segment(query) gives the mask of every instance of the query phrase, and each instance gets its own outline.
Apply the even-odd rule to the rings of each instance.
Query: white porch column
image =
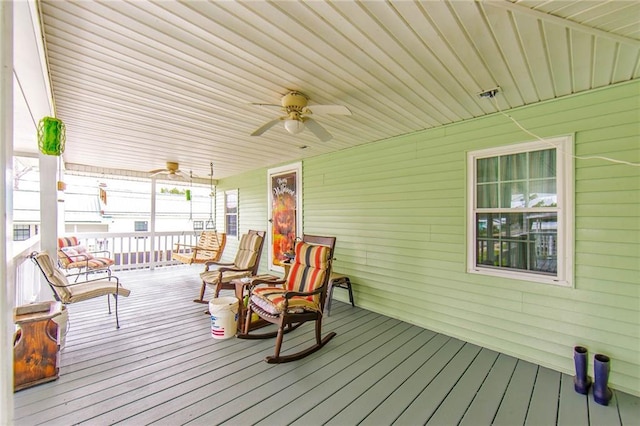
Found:
[[[0,291],[0,325],[0,424],[11,424],[13,416],[13,336],[13,318],[12,311],[15,295],[13,271],[13,252],[12,248],[13,228],[13,159],[13,32],[13,1],[0,1],[0,162],[2,169],[0,180],[0,208],[4,213],[4,222],[0,229],[0,263],[0,281],[2,285]]]
[[[156,177],[154,176],[151,180],[151,203],[150,210],[151,214],[150,221],[150,270],[154,270],[156,264],[154,255],[155,249],[156,213]]]
[[[59,213],[57,184],[58,176],[58,157],[49,155],[39,154],[40,184],[40,221],[41,249],[47,251],[55,260],[57,249],[57,240],[59,229],[64,227],[64,214]],[[42,298],[38,297],[38,300],[51,300],[51,296],[50,292],[46,292],[46,297]]]

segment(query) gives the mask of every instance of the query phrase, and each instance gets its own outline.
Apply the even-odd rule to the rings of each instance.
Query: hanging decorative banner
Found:
[[[52,117],[43,117],[38,124],[38,145],[39,149],[43,154],[59,156],[64,152],[66,139],[66,131],[64,123],[59,119]]]

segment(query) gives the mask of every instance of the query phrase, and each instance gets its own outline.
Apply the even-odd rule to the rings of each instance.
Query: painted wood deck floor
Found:
[[[267,365],[262,359],[273,352],[273,340],[211,339],[206,306],[192,302],[199,289],[198,267],[174,267],[117,273],[123,282],[133,293],[120,301],[120,329],[116,331],[114,317],[108,315],[104,297],[70,306],[70,328],[60,362],[60,379],[15,393],[15,425],[125,424],[130,425],[156,424],[311,425],[415,425],[422,424],[445,425],[639,425],[640,399],[617,391],[608,408],[595,404],[591,395],[586,397],[574,393],[572,377],[446,336],[336,301],[322,331],[337,331],[337,335],[324,349],[298,362],[280,365]],[[309,323],[285,337],[284,349],[311,344],[314,327]]]

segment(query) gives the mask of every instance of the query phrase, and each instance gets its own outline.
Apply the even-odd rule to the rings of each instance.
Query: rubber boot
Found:
[[[610,388],[608,388],[608,382],[610,367],[610,359],[608,356],[600,354],[596,354],[594,358],[594,374],[595,378],[594,385],[593,394],[595,402],[601,405],[607,406],[612,397],[612,392]]]
[[[591,384],[591,380],[587,373],[587,348],[580,346],[574,346],[574,358],[575,370],[576,374],[574,377],[574,388],[576,392],[583,395],[587,395]]]

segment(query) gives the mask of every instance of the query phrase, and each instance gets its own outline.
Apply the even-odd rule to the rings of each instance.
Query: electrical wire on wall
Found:
[[[496,88],[481,93],[478,95],[482,98],[492,99],[496,108],[500,114],[506,117],[510,120],[520,129],[527,134],[542,142],[554,147],[563,154],[579,160],[593,160],[597,159],[615,163],[637,167],[640,167],[640,163],[634,163],[602,156],[578,156],[571,154],[565,152],[555,145],[527,129],[508,113],[502,111],[498,104],[496,97],[500,89]]]

